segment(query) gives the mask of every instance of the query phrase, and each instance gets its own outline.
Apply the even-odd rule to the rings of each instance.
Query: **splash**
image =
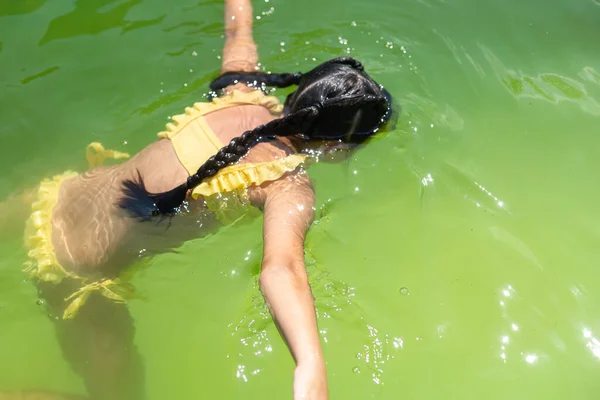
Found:
[[[401,337],[382,332],[374,326],[366,322],[368,318],[364,314],[354,299],[356,295],[354,288],[342,281],[332,278],[329,272],[321,269],[310,251],[306,252],[306,263],[309,280],[315,300],[316,312],[320,327],[320,335],[325,345],[324,350],[326,354],[330,335],[339,336],[338,327],[331,326],[327,321],[341,321],[345,325],[344,330],[350,329],[359,334],[360,342],[353,352],[360,364],[352,366],[355,373],[369,371],[373,384],[384,385],[385,365],[395,358],[404,345]],[[273,351],[273,341],[280,341],[279,335],[259,288],[258,279],[255,279],[250,290],[249,304],[238,321],[229,325],[230,335],[235,340],[234,349],[226,357],[235,359],[237,363],[235,375],[240,381],[247,382],[263,370],[261,364]]]
[[[369,371],[373,383],[377,385],[384,385],[385,364],[393,360],[402,348],[404,343],[401,337],[382,332],[374,326],[367,322],[368,318],[363,312],[355,299],[356,297],[355,289],[344,282],[333,278],[329,272],[321,268],[311,252],[307,250],[306,254],[307,266],[312,290],[316,300],[316,307],[319,320],[337,320],[346,322],[352,326],[343,329],[355,329],[358,322],[361,341],[360,350],[356,351],[355,358],[363,364],[353,366],[353,373],[360,373],[364,370]],[[329,328],[322,331],[324,343],[328,342],[327,335],[332,333],[333,328]]]
[[[235,339],[234,350],[233,354],[228,354],[226,358],[235,358],[237,361],[236,377],[247,383],[250,377],[258,375],[262,370],[259,365],[262,360],[273,351],[272,340],[268,329],[273,326],[273,322],[265,302],[259,290],[258,280],[255,280],[252,286],[250,304],[237,323],[229,323],[230,335]]]
[[[403,342],[402,338],[396,337],[392,337],[387,334],[381,335],[377,329],[367,324],[369,335],[369,342],[363,346],[363,350],[356,354],[356,359],[363,361],[371,372],[372,382],[378,385],[384,385],[383,376],[385,363],[395,358],[395,353],[390,350],[397,350],[403,348]]]

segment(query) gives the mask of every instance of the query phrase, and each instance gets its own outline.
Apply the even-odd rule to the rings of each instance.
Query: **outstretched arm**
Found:
[[[314,193],[308,177],[303,173],[297,173],[270,184],[264,191],[264,226],[263,230],[264,250],[260,282],[261,289],[273,316],[296,362],[294,381],[294,399],[323,400],[328,399],[325,364],[319,339],[313,297],[310,290],[304,262],[304,243],[305,235],[313,219]]]
[[[221,73],[236,71],[250,72],[255,71],[258,61],[258,56],[257,47],[252,36],[253,16],[251,0],[225,0],[225,11],[224,15],[225,23],[225,43],[223,51],[222,68]]]

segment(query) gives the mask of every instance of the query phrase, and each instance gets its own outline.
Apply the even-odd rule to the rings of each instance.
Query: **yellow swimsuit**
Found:
[[[235,91],[230,95],[213,99],[211,103],[195,103],[193,107],[186,108],[185,113],[173,117],[174,122],[166,125],[167,130],[158,134],[159,138],[169,138],[180,161],[190,175],[194,174],[202,164],[224,146],[206,122],[204,116],[218,110],[240,105],[260,105],[266,108],[274,115],[280,115],[283,107],[276,97],[266,96],[260,91],[245,92]],[[246,163],[229,166],[221,170],[217,175],[204,181],[192,191],[192,197],[196,199],[203,195],[209,209],[214,212],[221,222],[225,224],[230,223],[239,217],[249,205],[246,189],[251,186],[257,186],[265,182],[276,180],[284,174],[295,169],[305,161],[306,156],[301,154],[294,154],[283,158],[261,163]],[[222,195],[227,192],[227,196]]]
[[[59,283],[66,277],[80,281],[83,287],[64,300],[70,302],[63,315],[63,319],[72,318],[94,290],[114,301],[123,302],[136,296],[133,287],[128,281],[132,271],[127,271],[116,279],[90,280],[67,271],[58,263],[52,244],[52,213],[57,203],[60,187],[65,180],[79,175],[75,172],[69,171],[49,179],[44,180],[39,187],[36,200],[32,205],[32,213],[27,223],[25,238],[29,259],[24,265],[24,269],[30,277],[48,282]],[[276,98],[264,95],[260,90],[248,93],[235,91],[230,95],[213,99],[211,103],[197,103],[186,109],[184,114],[173,117],[174,123],[169,123],[165,131],[158,134],[159,138],[166,138],[170,139],[180,161],[189,173],[193,174],[206,160],[217,152],[223,145],[205,121],[204,115],[222,109],[239,105],[262,105],[275,115],[281,114],[282,106]],[[304,155],[295,154],[283,158],[261,163],[247,163],[234,165],[224,168],[215,176],[207,179],[192,191],[192,197],[196,199],[203,196],[208,206],[223,223],[233,222],[248,206],[246,188],[278,179],[287,172],[294,170],[306,160]],[[93,143],[88,146],[87,157],[90,168],[101,165],[106,158],[118,159],[129,158],[128,154],[104,149],[100,143]]]

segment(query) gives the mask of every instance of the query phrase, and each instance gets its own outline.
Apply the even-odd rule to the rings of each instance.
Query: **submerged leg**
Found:
[[[144,372],[141,357],[134,345],[134,322],[126,306],[112,301],[94,292],[75,317],[69,320],[61,319],[66,305],[64,299],[76,289],[71,281],[59,285],[38,284],[40,295],[47,301],[51,315],[55,321],[56,332],[65,357],[75,371],[83,378],[90,400],[141,400],[145,399],[144,388]]]

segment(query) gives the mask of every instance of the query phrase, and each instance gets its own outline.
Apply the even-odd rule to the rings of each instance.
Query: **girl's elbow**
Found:
[[[308,286],[308,280],[303,260],[300,262],[296,262],[292,260],[280,260],[265,258],[259,277],[259,284],[263,292],[274,285],[279,285],[283,282],[290,283],[297,288],[303,288]]]

